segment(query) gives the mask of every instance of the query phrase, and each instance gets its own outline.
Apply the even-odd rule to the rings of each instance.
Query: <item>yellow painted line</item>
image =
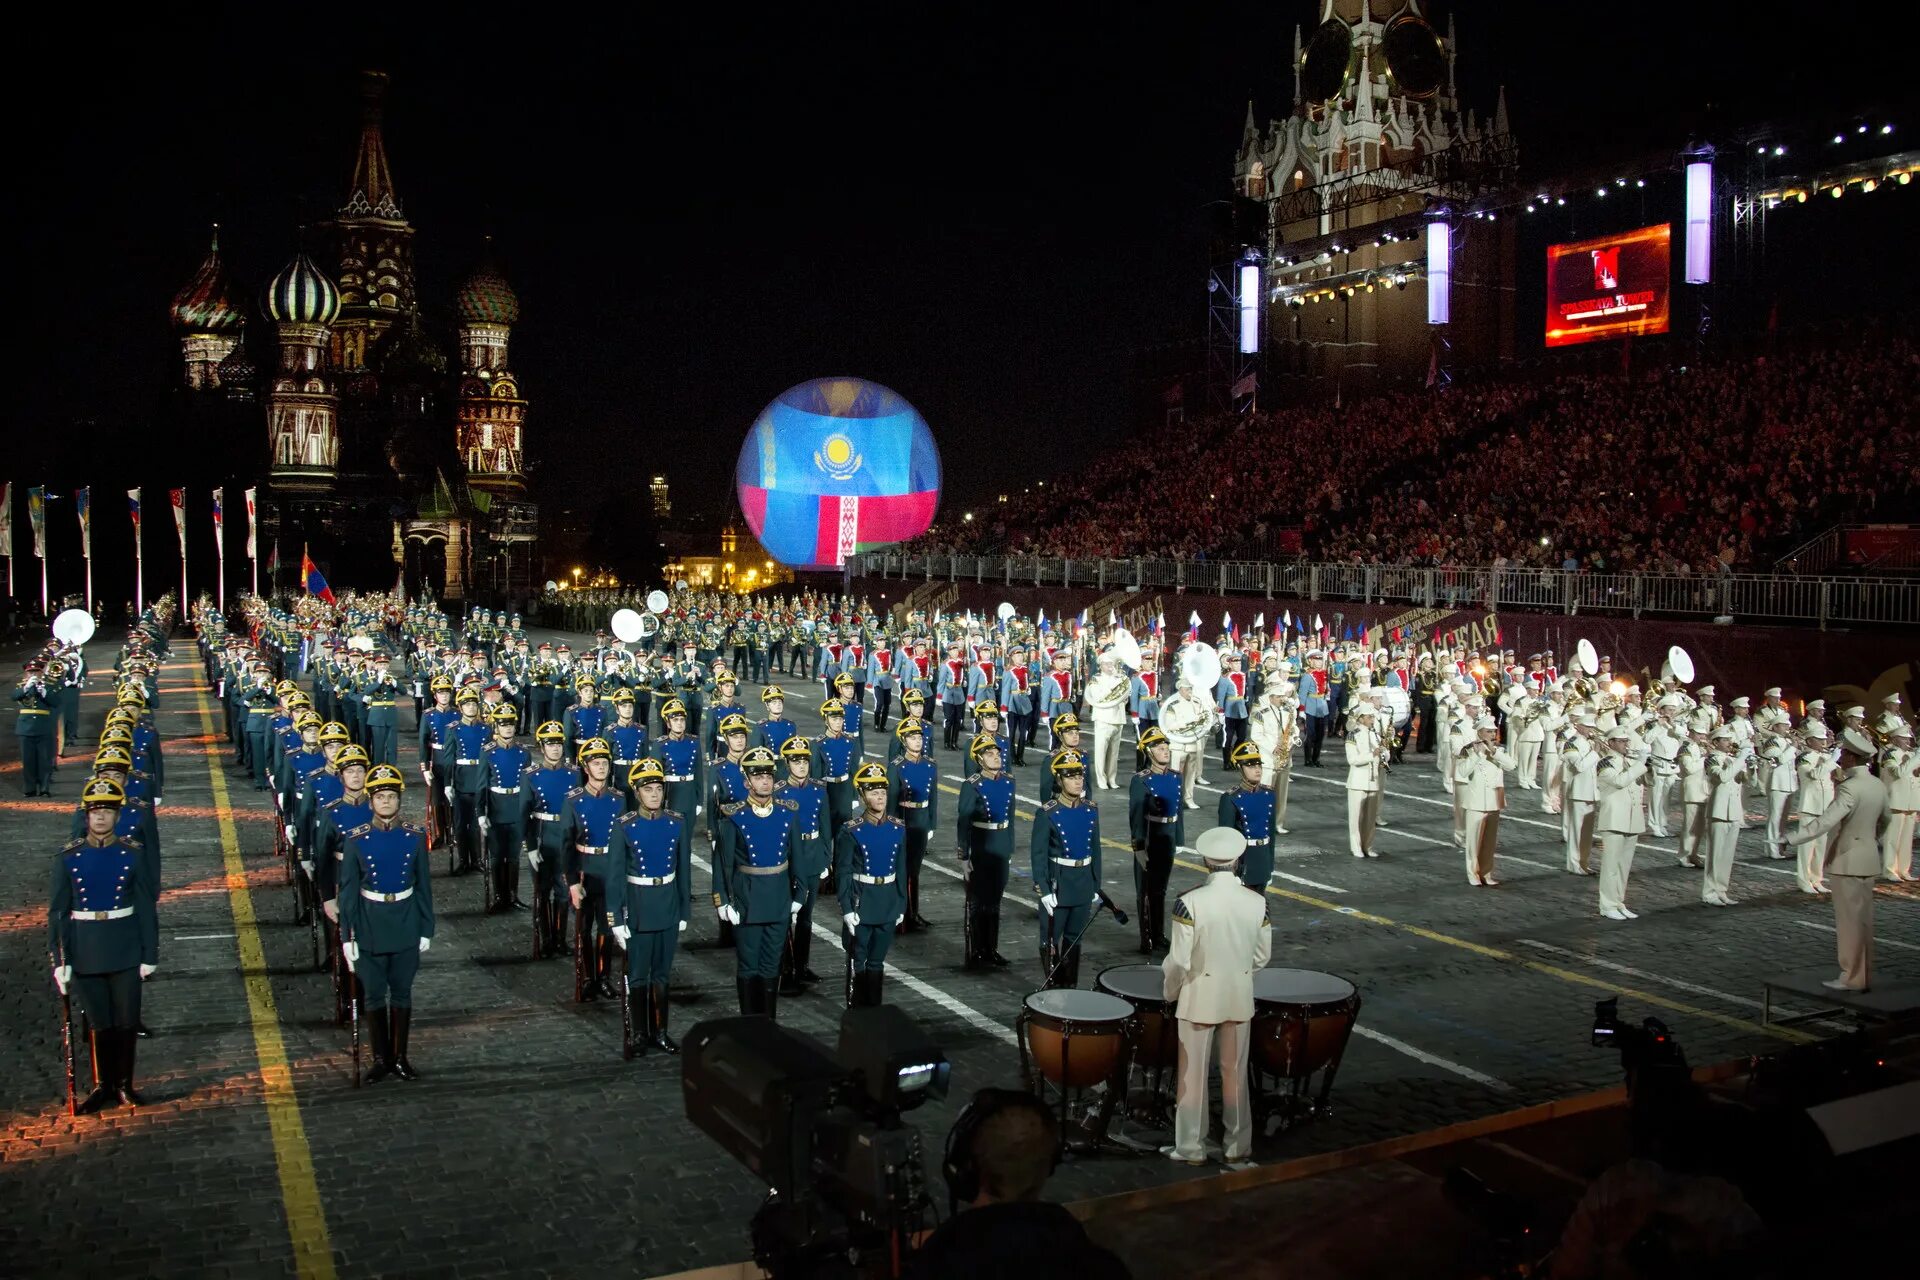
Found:
[[[1340,917],[1389,928],[1490,959],[1519,966],[1577,986],[1630,997],[1654,1006],[1686,1014],[1750,1033],[1757,1033],[1796,1043],[1813,1043],[1818,1037],[1789,1028],[1763,1024],[1686,1003],[1551,964],[1502,949],[1352,908],[1290,889],[1269,885],[1266,891],[1273,896],[1315,908]],[[1132,855],[1131,845],[1105,838],[1102,844]],[[1204,874],[1206,867],[1176,858],[1175,865]],[[941,783],[941,790],[957,796],[958,789]]]
[[[256,1053],[260,1067],[267,1115],[297,1274],[305,1280],[333,1280],[336,1274],[325,1216],[315,1176],[313,1161],[291,1074],[239,840],[226,781],[215,752],[207,756],[213,803],[217,816],[229,898]],[[205,733],[215,733],[213,710],[204,690],[196,688],[195,697]]]

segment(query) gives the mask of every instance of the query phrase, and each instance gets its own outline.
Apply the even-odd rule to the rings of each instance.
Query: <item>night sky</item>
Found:
[[[357,72],[372,65],[392,73],[386,135],[395,180],[412,224],[427,315],[450,337],[450,295],[490,234],[523,306],[511,361],[528,396],[536,497],[578,500],[662,468],[682,511],[724,512],[737,444],[757,410],[784,386],[823,374],[855,373],[893,385],[926,413],[943,445],[949,502],[973,502],[1035,471],[1062,468],[1133,421],[1131,376],[1141,347],[1197,334],[1204,312],[1206,203],[1224,195],[1248,97],[1264,119],[1289,107],[1291,28],[1319,16],[1307,0],[1198,6],[834,6],[836,18],[744,7],[578,22],[568,7],[439,8],[434,23],[394,29],[393,6],[309,6],[299,13],[195,6],[163,28],[132,29],[74,9],[84,24],[43,42],[59,56],[14,75],[16,254],[15,428],[28,433],[6,474],[18,484],[147,483],[152,503],[189,463],[144,459],[132,438],[179,371],[165,308],[199,261],[212,220],[248,300],[295,249],[299,223],[324,219],[345,197],[357,135]],[[1461,95],[1486,115],[1502,82],[1526,161],[1533,164],[1682,144],[1690,126],[1877,108],[1874,68],[1906,74],[1848,37],[1759,22],[1751,5],[1461,3],[1437,7],[1458,17]],[[101,462],[100,439],[120,442],[119,462]]]

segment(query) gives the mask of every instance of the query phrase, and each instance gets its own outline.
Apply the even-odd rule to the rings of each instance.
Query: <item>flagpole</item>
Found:
[[[90,554],[84,557],[85,563],[85,583],[86,605],[90,614],[93,610],[94,602],[91,558]]]
[[[44,553],[41,557],[41,596],[43,617],[51,617],[49,607],[49,591],[48,582],[47,559]]]

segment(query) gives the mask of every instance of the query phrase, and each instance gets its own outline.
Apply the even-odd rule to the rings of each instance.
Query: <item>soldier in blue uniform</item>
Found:
[[[943,743],[950,750],[958,748],[964,710],[969,699],[971,673],[958,644],[948,645],[948,656],[936,667],[936,693],[943,715]]]
[[[613,721],[605,726],[601,735],[606,738],[613,752],[611,777],[631,807],[634,798],[628,780],[634,765],[648,755],[645,722],[636,716],[637,700],[633,690],[625,686],[616,686],[609,697],[615,713]]]
[[[736,980],[740,1012],[775,1017],[777,1008],[777,976],[791,919],[801,911],[803,895],[793,860],[800,835],[797,803],[775,797],[775,757],[766,748],[753,748],[741,761],[749,789],[746,800],[728,804],[720,817],[715,858],[715,903],[723,921],[732,926],[737,963]]]
[[[540,758],[526,776],[523,814],[528,861],[534,870],[535,955],[543,958],[563,954],[567,949],[565,925],[568,906],[566,885],[563,873],[567,858],[565,834],[560,821],[568,795],[584,781],[579,768],[566,762],[566,739],[562,724],[551,720],[538,725],[535,735]]]
[[[1139,745],[1147,760],[1146,767],[1133,775],[1130,785],[1129,812],[1141,954],[1170,947],[1166,926],[1166,893],[1176,849],[1185,842],[1181,775],[1170,767],[1171,749],[1165,734],[1156,726],[1143,731]]]
[[[978,770],[963,781],[958,801],[956,842],[965,879],[965,966],[970,970],[1007,967],[1010,962],[997,951],[1001,907],[1013,853],[1014,781],[1004,770],[1005,754],[1000,742],[983,735],[975,738],[969,750]]]
[[[906,914],[900,932],[920,932],[930,926],[919,910],[920,880],[931,832],[937,821],[939,768],[925,752],[925,728],[921,721],[901,720],[896,734],[903,746],[903,755],[891,764],[887,812],[900,821],[905,829],[904,860],[900,868]]]
[[[338,722],[330,722],[322,726],[318,741],[324,763],[322,768],[302,779],[291,813],[289,839],[293,852],[298,913],[295,923],[301,925],[310,923],[312,913],[319,909],[316,855],[324,807],[344,793],[344,784],[339,773],[338,756],[349,743],[346,727]]]
[[[755,729],[753,745],[763,746],[779,755],[784,755],[784,745],[798,733],[797,725],[784,715],[785,693],[780,687],[771,685],[763,689],[760,696],[767,716]]]
[[[278,708],[278,698],[269,686],[269,674],[264,664],[258,664],[254,670],[252,685],[243,695],[246,752],[245,763],[254,780],[254,789],[261,792],[269,789],[271,721]]]
[[[667,697],[662,702],[660,708],[664,734],[652,744],[652,755],[660,760],[665,771],[666,807],[694,824],[706,811],[705,780],[705,764],[697,739],[687,732],[688,719],[685,705],[676,697]]]
[[[875,694],[875,726],[878,731],[885,732],[897,679],[894,667],[895,655],[884,641],[876,643],[868,654],[866,684]]]
[[[452,820],[449,830],[458,854],[457,873],[464,874],[477,866],[485,844],[479,818],[486,812],[487,774],[482,754],[491,736],[491,729],[481,718],[481,697],[471,686],[461,691],[458,700],[461,719],[450,728],[435,764],[435,773],[442,783],[442,796],[451,804]]]
[[[826,788],[811,776],[814,743],[797,735],[787,740],[780,753],[789,775],[776,789],[776,798],[793,802],[796,808],[795,878],[801,894],[801,910],[794,918],[792,931],[782,956],[779,995],[803,994],[807,986],[821,980],[810,967],[813,913],[820,884],[832,871],[832,836],[826,822]]]
[[[491,711],[495,740],[483,750],[482,757],[487,775],[486,811],[481,824],[486,840],[490,911],[509,911],[527,906],[519,897],[520,857],[525,844],[526,782],[534,761],[526,748],[514,742],[520,717],[517,707],[503,702]]]
[[[1034,733],[1035,693],[1024,647],[1016,644],[1009,648],[1000,682],[999,701],[1006,711],[1012,755],[1004,759],[1003,764],[1015,767],[1024,765],[1024,752]]]
[[[130,840],[140,849],[147,883],[157,889],[162,885],[160,848],[156,813],[143,785],[133,776],[132,755],[122,746],[103,746],[95,756],[95,776],[112,782],[122,789],[124,800],[117,813],[114,833]],[[83,801],[76,809],[71,826],[70,839],[81,839],[88,833],[87,807]]]
[[[1264,893],[1269,886],[1274,868],[1274,829],[1276,798],[1273,788],[1261,785],[1263,762],[1258,746],[1246,741],[1235,748],[1231,762],[1239,769],[1242,781],[1239,787],[1221,794],[1217,817],[1217,825],[1234,827],[1246,837],[1247,846],[1240,869],[1242,883]]]
[[[1058,756],[1067,752],[1079,754],[1081,750],[1081,731],[1077,717],[1070,712],[1063,712],[1052,719],[1050,727],[1053,738],[1058,745],[1048,752],[1040,767],[1037,782],[1037,793],[1043,801],[1052,799],[1058,790],[1059,775],[1053,764]]]
[[[27,797],[49,796],[54,764],[54,698],[41,661],[34,660],[27,663],[23,676],[12,696],[18,706],[16,722],[16,732],[22,757],[24,793]]]
[[[834,677],[835,699],[840,702],[843,709],[843,720],[842,731],[854,739],[856,760],[864,756],[864,723],[865,709],[860,697],[861,689],[850,673],[843,671]]]
[[[1058,783],[1058,798],[1048,800],[1035,815],[1030,850],[1034,886],[1041,905],[1042,970],[1047,986],[1077,986],[1081,936],[1089,920],[1101,880],[1101,840],[1098,808],[1086,799],[1085,760],[1078,751],[1064,750],[1054,755],[1050,765]]]
[[[566,709],[563,718],[563,725],[576,758],[589,740],[601,738],[605,722],[605,708],[599,704],[596,680],[590,675],[583,673],[575,677],[576,703]]]
[[[902,878],[908,829],[899,818],[887,816],[890,787],[887,771],[881,764],[861,764],[853,780],[862,802],[862,815],[841,826],[836,837],[835,856],[843,921],[843,940],[847,953],[847,1001],[852,1006],[880,1005],[886,956],[908,904]]]
[[[90,1026],[95,1087],[75,1111],[89,1115],[120,1102],[139,1107],[144,1101],[134,1088],[136,1030],[141,1020],[141,982],[156,971],[158,944],[156,887],[148,881],[139,844],[115,831],[124,791],[110,779],[95,778],[83,787],[81,801],[86,811],[86,834],[64,846],[53,867],[48,914],[49,949],[55,984],[63,995],[71,992],[81,1005]]]
[[[435,931],[428,848],[423,829],[399,819],[404,779],[398,767],[382,763],[369,773],[372,819],[347,834],[340,875],[342,954],[351,973],[362,984],[375,1063],[366,1076],[369,1085],[392,1075],[411,1082],[420,1078],[407,1056],[414,980]]]
[[[365,748],[349,743],[334,757],[340,780],[340,792],[321,809],[316,821],[316,842],[312,858],[313,889],[326,921],[323,931],[328,955],[335,955],[342,915],[338,896],[347,835],[372,819],[372,797],[364,788],[370,772]],[[332,986],[336,1024],[344,1025],[350,1016],[353,976],[343,960],[334,965]]]
[[[566,859],[564,871],[571,903],[580,916],[576,946],[584,949],[576,960],[576,1002],[616,994],[611,984],[611,935],[607,932],[605,903],[608,848],[613,824],[625,808],[623,796],[610,785],[611,748],[603,738],[590,739],[578,754],[586,781],[567,795],[560,817]]]
[[[727,805],[743,801],[748,793],[742,762],[748,750],[750,728],[745,717],[737,712],[720,716],[720,703],[710,708],[713,718],[710,723],[717,749],[710,756],[705,774],[710,793],[705,800],[709,843],[717,851],[723,811]],[[723,947],[734,945],[731,924],[722,918],[718,927],[718,944]],[[716,881],[720,873],[717,864],[711,869]]]
[[[607,914],[609,930],[625,950],[628,999],[640,1008],[640,1027],[632,1042],[636,1054],[651,1046],[673,1055],[679,1052],[677,1043],[667,1034],[669,982],[679,934],[687,928],[691,913],[691,818],[665,809],[664,768],[658,760],[647,757],[635,763],[628,778],[636,806],[616,820],[611,830],[608,855]]]
[[[851,779],[854,768],[860,763],[861,754],[857,740],[844,732],[845,708],[836,698],[821,703],[820,712],[826,730],[814,743],[813,774],[827,789],[828,830],[835,832],[855,815],[856,801]],[[830,875],[826,890],[833,892],[837,884]]]
[[[1222,714],[1222,768],[1231,768],[1233,751],[1246,740],[1249,728],[1248,676],[1241,669],[1242,660],[1239,652],[1229,649],[1221,653],[1225,668],[1214,690],[1214,700]]]
[[[436,784],[435,767],[442,754],[452,728],[461,718],[460,712],[454,705],[454,683],[447,674],[436,674],[428,682],[433,705],[420,716],[417,746],[422,777],[427,789],[427,800],[434,810],[435,825],[440,832],[447,832],[452,820],[451,808],[441,786]]]
[[[528,687],[529,713],[536,728],[551,719],[556,677],[552,642],[541,642],[528,669]]]
[[[1010,758],[1012,744],[1008,736],[1001,732],[1002,722],[1000,707],[988,698],[975,703],[972,712],[975,722],[974,737],[984,734],[995,739],[1001,747],[1003,761]]]
[[[385,652],[373,654],[373,670],[362,691],[366,717],[370,759],[376,764],[398,764],[397,702],[401,695],[401,687],[397,678],[389,669],[390,658]]]
[[[751,725],[736,695],[737,683],[734,674],[721,668],[714,673],[715,696],[708,706],[705,722],[708,726],[709,754],[716,755],[730,752],[728,725],[736,720],[746,728],[745,732],[751,736]]]

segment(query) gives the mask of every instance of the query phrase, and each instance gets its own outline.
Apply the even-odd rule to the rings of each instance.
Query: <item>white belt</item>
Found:
[[[74,911],[69,913],[71,919],[78,921],[89,921],[96,922],[131,917],[136,909],[130,906],[103,911]]]
[[[608,846],[593,846],[581,844],[576,844],[576,851],[590,855],[604,855],[607,851]]]
[[[776,865],[768,867],[742,866],[738,868],[742,873],[750,875],[761,876],[776,874],[787,870],[789,864],[786,860]]]
[[[1256,839],[1249,839],[1245,842],[1248,847],[1255,847],[1264,846],[1271,843],[1271,837]]]
[[[530,816],[536,820],[545,821],[553,821],[557,820],[557,815],[545,812],[534,812]]]
[[[664,775],[662,781],[667,782],[689,782],[694,780],[692,775]]]
[[[1147,815],[1147,821],[1152,823],[1167,824],[1175,823],[1180,820],[1180,815],[1166,816]]]
[[[981,822],[977,821],[972,824],[975,829],[991,831],[1003,830],[1011,825],[1009,821],[991,822]]]
[[[882,876],[873,876],[855,873],[852,878],[858,883],[872,885],[881,885],[893,883],[897,876],[893,874]]]
[[[480,764],[482,762],[476,758],[455,758],[454,764],[462,766],[471,766]]]
[[[916,801],[900,800],[897,807],[908,809],[917,809],[927,807],[927,802]]]
[[[404,900],[412,896],[414,891],[411,887],[398,893],[389,894],[377,892],[363,887],[360,892],[363,898],[371,901],[392,903]]]
[[[849,775],[839,775],[837,776],[826,776],[821,779],[824,782],[839,783],[849,781]]]
[[[612,764],[630,766],[635,762],[630,758],[615,758],[612,762]]]
[[[1054,857],[1049,860],[1056,865],[1072,867],[1086,866],[1090,865],[1092,858],[1073,859]]]
[[[626,876],[627,883],[638,886],[656,886],[668,884],[675,880],[675,874],[670,874],[663,876],[655,877],[630,875]]]
[[[507,787],[492,786],[488,788],[492,793],[506,795],[519,794],[522,790],[521,786]]]

